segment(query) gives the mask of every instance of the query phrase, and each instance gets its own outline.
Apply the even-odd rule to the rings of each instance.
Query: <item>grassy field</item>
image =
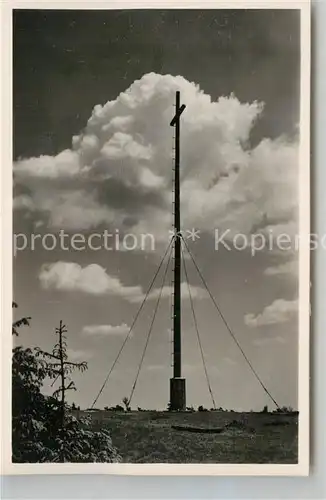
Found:
[[[102,411],[93,415],[94,426],[107,426],[110,430],[113,442],[126,463],[297,463],[298,444],[298,415],[279,415],[259,413],[213,412],[176,413],[172,412],[139,412],[119,413]],[[172,429],[173,425],[216,429],[224,427],[222,433],[203,433]]]

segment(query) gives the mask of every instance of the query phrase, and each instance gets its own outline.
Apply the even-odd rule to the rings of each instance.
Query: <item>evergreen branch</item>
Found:
[[[22,326],[30,326],[30,323],[31,317],[24,317],[16,321],[12,324],[12,334],[18,336],[19,334],[17,330],[17,328],[19,328]]]
[[[60,360],[60,357],[56,355],[43,350],[37,347],[36,346],[35,351],[36,351],[38,356],[43,355],[44,357],[48,357],[53,358],[59,360]]]

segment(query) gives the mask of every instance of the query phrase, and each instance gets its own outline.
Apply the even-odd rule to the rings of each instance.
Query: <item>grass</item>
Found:
[[[177,413],[171,412],[137,412],[119,413],[102,411],[93,414],[94,427],[103,426],[110,428],[113,443],[118,449],[125,463],[263,463],[297,463],[298,443],[298,415],[281,415],[258,413],[212,412]],[[214,428],[227,426],[221,434],[211,433],[189,432],[172,429],[172,425],[182,425],[196,427]]]

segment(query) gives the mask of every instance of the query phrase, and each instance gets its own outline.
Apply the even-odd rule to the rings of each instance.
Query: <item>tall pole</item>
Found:
[[[173,322],[173,330],[174,334],[173,341],[174,354],[173,371],[174,378],[181,377],[181,296],[180,280],[181,278],[181,243],[179,235],[180,233],[180,153],[180,120],[178,115],[175,125],[175,173],[174,188],[174,228],[175,232],[174,249],[174,299]],[[176,91],[176,114],[177,116],[180,106],[180,92]]]
[[[185,108],[185,105],[180,106],[180,92],[176,91],[175,115],[170,124],[175,127],[175,158],[174,181],[174,232],[175,236],[174,241],[174,295],[173,318],[173,378],[170,383],[170,401],[171,409],[179,410],[185,408],[185,380],[181,378],[181,258],[180,217],[180,117]]]

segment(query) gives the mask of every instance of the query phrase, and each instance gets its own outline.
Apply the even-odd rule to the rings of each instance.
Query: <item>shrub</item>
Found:
[[[293,410],[293,409],[290,405],[289,407],[285,406],[282,406],[284,407],[280,407],[273,411],[275,412],[272,413],[280,413],[294,415],[294,414],[298,414],[298,412]]]
[[[206,412],[209,410],[201,405],[198,407],[198,411],[201,412]]]
[[[124,404],[126,412],[127,411],[131,411],[129,398],[125,396],[122,400],[123,405]]]

